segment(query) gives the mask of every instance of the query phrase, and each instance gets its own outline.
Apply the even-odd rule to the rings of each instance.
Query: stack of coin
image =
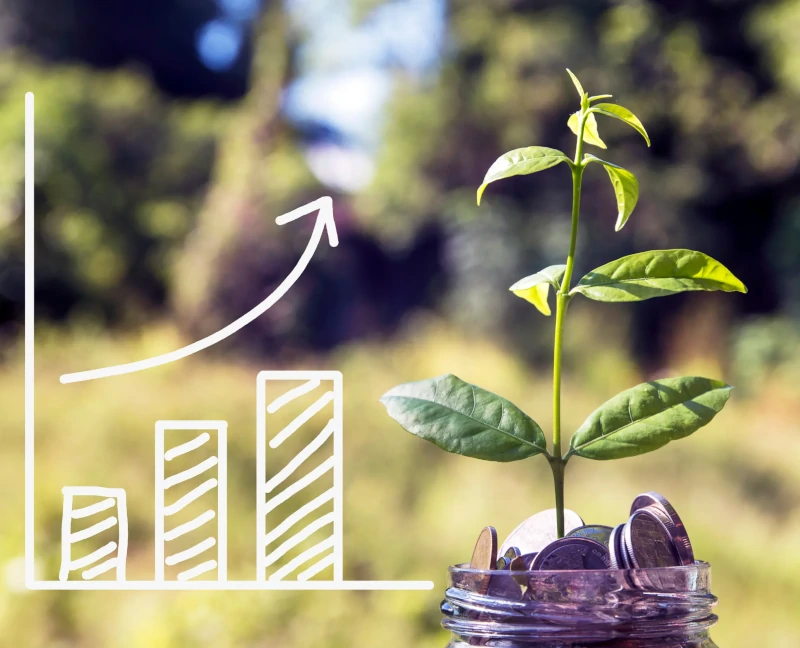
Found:
[[[648,492],[637,497],[632,504],[628,521],[613,527],[594,524],[588,525],[573,511],[564,510],[565,537],[558,539],[555,509],[540,512],[522,522],[498,548],[497,533],[493,527],[487,527],[481,532],[470,563],[472,569],[484,571],[501,571],[515,573],[532,571],[606,569],[641,569],[693,565],[695,561],[691,544],[684,525],[676,511],[663,496],[653,492]],[[485,575],[475,584],[479,592],[491,593],[491,575]]]

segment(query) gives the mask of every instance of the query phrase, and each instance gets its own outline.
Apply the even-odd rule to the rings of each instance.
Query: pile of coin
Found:
[[[654,491],[637,496],[632,505],[628,521],[613,527],[594,524],[586,525],[575,512],[566,509],[564,515],[565,537],[558,539],[555,509],[540,512],[522,522],[498,548],[497,532],[493,527],[485,527],[479,536],[469,567],[475,570],[521,572],[559,570],[638,569],[672,567],[695,564],[692,547],[684,525],[676,511],[664,497]]]

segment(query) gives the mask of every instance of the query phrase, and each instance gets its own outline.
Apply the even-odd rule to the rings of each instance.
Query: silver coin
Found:
[[[532,571],[565,570],[608,569],[610,565],[609,550],[603,544],[587,538],[580,538],[566,537],[555,541],[538,553],[531,566]]]
[[[512,547],[507,550],[504,555],[500,556],[497,561],[497,570],[505,570],[509,569],[511,564],[513,560],[520,556],[520,549],[516,547]]]
[[[573,531],[567,532],[566,537],[581,537],[594,540],[609,547],[609,541],[612,530],[612,528],[604,525],[585,525],[572,530]]]
[[[666,498],[655,492],[647,492],[636,497],[631,506],[631,515],[637,510],[649,507],[654,507],[661,510],[669,519],[671,524],[670,533],[682,565],[692,565],[696,562],[690,540],[684,524],[676,511]]]
[[[635,511],[625,526],[623,533],[623,541],[634,568],[652,568],[680,566],[681,561],[672,538],[670,519],[660,510],[654,507],[647,507]]]
[[[620,524],[613,528],[610,535],[608,544],[611,569],[626,569],[626,564],[623,557],[622,534],[625,524]]]
[[[499,554],[504,555],[509,548],[513,546],[518,547],[521,554],[536,553],[558,538],[555,509],[548,509],[532,516],[522,522],[506,539],[500,547]],[[565,508],[564,517],[565,533],[584,525],[583,520],[573,511]]]

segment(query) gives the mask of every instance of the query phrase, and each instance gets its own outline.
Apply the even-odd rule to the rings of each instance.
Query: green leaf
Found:
[[[492,461],[508,462],[526,458],[546,451],[546,441],[542,430],[532,419],[510,402],[492,393],[462,381],[454,375],[445,375],[436,378],[400,385],[388,391],[381,399],[391,417],[409,432],[433,443],[449,452]]]
[[[603,149],[607,148],[605,144],[600,137],[598,132],[597,121],[593,114],[589,112],[584,127],[583,139],[586,143],[597,146]],[[579,125],[579,113],[573,113],[568,120],[568,126],[573,133],[577,136]]]
[[[566,265],[553,265],[520,280],[511,286],[509,290],[519,297],[532,303],[542,314],[549,316],[551,311],[547,301],[550,285],[557,291],[560,289],[560,283],[566,270]]]
[[[637,117],[629,110],[617,104],[603,103],[592,106],[591,111],[621,120],[631,126],[644,137],[648,147],[650,146],[650,139],[644,127]]]
[[[675,294],[680,292],[702,290],[746,293],[748,288],[723,265],[704,253],[683,249],[673,249],[642,252],[617,259],[597,268],[585,275],[571,291],[570,295],[579,293],[597,301],[612,302],[622,302],[637,301]]]
[[[615,231],[619,231],[624,226],[638,201],[639,193],[639,186],[638,181],[632,173],[612,163],[600,159],[590,154],[586,154],[584,159],[590,162],[597,162],[603,165],[608,173],[610,179],[617,199],[618,215],[615,227]]]
[[[583,99],[585,93],[581,84],[577,77],[573,74],[571,70],[567,68],[566,70],[570,77],[578,92],[580,98]]]
[[[613,96],[614,95],[607,94],[603,94],[601,95],[597,95],[589,97],[588,100],[590,103],[600,99],[608,98],[612,98]]]
[[[571,438],[569,453],[591,459],[606,460],[633,456],[656,450],[670,442],[688,436],[709,422],[724,406],[729,397],[732,387],[720,381],[699,377],[681,377],[644,383],[620,393],[592,413]]]
[[[479,206],[483,191],[492,182],[514,176],[531,174],[554,166],[565,161],[571,164],[569,159],[563,152],[551,148],[535,146],[517,149],[506,153],[495,161],[488,170],[482,184],[477,193],[477,201]]]

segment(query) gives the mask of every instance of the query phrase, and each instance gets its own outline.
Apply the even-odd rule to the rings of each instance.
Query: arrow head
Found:
[[[276,218],[276,224],[283,225],[317,210],[317,224],[322,223],[327,231],[329,243],[332,247],[338,246],[339,242],[333,211],[332,199],[328,196],[324,196],[314,201]]]

